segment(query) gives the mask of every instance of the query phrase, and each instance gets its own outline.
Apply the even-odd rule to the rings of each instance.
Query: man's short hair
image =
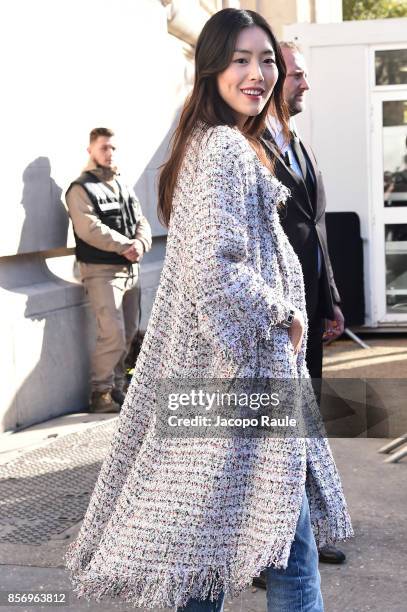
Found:
[[[293,52],[297,52],[301,53],[301,50],[297,43],[293,41],[280,41],[279,44],[282,49],[284,48],[292,50]]]
[[[89,142],[90,144],[96,140],[97,138],[101,136],[110,138],[114,136],[114,133],[111,129],[103,127],[98,127],[93,129],[92,129],[89,135]]]

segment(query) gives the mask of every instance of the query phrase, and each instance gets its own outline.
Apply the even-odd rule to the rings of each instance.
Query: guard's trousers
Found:
[[[140,299],[139,266],[135,264],[129,268],[125,266],[98,264],[88,264],[80,262],[79,267],[82,280],[96,325],[96,340],[93,352],[91,356],[91,391],[106,391],[115,388],[123,390],[126,381],[125,360],[133,340],[138,330],[140,315]]]

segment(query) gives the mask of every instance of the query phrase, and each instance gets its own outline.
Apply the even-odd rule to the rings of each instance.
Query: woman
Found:
[[[278,222],[277,205],[286,198],[287,191],[271,174],[259,141],[270,106],[287,131],[282,92],[285,69],[276,39],[266,22],[255,12],[227,8],[215,14],[206,24],[197,43],[195,85],[181,116],[169,160],[160,177],[159,202],[161,217],[169,226],[166,257],[149,324],[109,453],[103,464],[78,539],[71,546],[66,559],[79,597],[116,596],[144,608],[174,606],[181,610],[222,610],[224,595],[238,596],[263,569],[267,568],[269,611],[322,611],[316,550],[311,525],[319,546],[352,536],[352,530],[337,471],[326,438],[311,438],[163,438],[157,435],[157,389],[160,379],[253,377],[296,378],[308,376],[304,360],[305,308],[301,267]]]

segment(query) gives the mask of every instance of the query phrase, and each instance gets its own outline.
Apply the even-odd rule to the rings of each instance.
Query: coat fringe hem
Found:
[[[69,571],[74,593],[80,598],[101,600],[106,597],[116,598],[131,604],[135,607],[154,608],[185,606],[190,598],[217,600],[222,591],[229,597],[237,597],[252,584],[252,579],[268,566],[272,565],[279,567],[286,565],[290,547],[279,545],[279,551],[275,542],[273,554],[266,560],[264,554],[256,556],[251,563],[246,563],[232,569],[228,564],[193,569],[186,567],[174,568],[153,566],[149,571],[144,568],[130,574],[98,573],[89,566],[89,554],[82,555],[76,551],[67,553],[65,560]]]
[[[319,549],[327,545],[333,545],[338,542],[352,538],[355,534],[352,526],[350,517],[347,511],[343,511],[332,517],[311,520],[311,524],[318,549]]]
[[[142,568],[131,574],[98,573],[87,565],[92,557],[89,553],[81,555],[78,550],[67,553],[65,560],[69,571],[74,593],[80,598],[100,600],[107,597],[118,599],[137,607],[146,609],[185,606],[190,598],[217,600],[222,590],[229,597],[236,598],[252,584],[253,577],[258,575],[269,566],[281,568],[287,567],[291,541],[282,546],[270,542],[267,547],[269,552],[254,557],[250,563],[245,562],[239,567],[234,567],[232,572],[230,565],[207,566],[199,569],[152,566],[150,572]],[[336,517],[335,524],[328,527],[326,518],[312,523],[318,546],[347,539],[354,535],[349,517],[345,511]]]

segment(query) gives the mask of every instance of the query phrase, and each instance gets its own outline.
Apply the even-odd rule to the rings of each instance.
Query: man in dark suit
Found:
[[[312,378],[320,379],[322,375],[322,338],[332,339],[342,334],[344,329],[344,320],[340,306],[340,298],[335,282],[328,252],[325,219],[326,198],[322,177],[311,149],[292,130],[290,143],[284,143],[278,126],[272,121],[263,141],[275,161],[275,176],[290,189],[291,195],[280,215],[282,225],[302,265],[304,278],[309,326],[309,336],[307,346],[307,365]],[[304,109],[304,95],[309,88],[304,58],[294,43],[280,43],[287,68],[287,75],[284,87],[284,96],[292,118]]]
[[[281,223],[302,265],[304,278],[309,329],[306,356],[307,365],[312,379],[322,379],[322,367],[323,339],[334,339],[344,332],[344,319],[340,306],[340,298],[335,282],[328,252],[325,218],[326,197],[322,177],[311,149],[292,130],[290,143],[284,142],[280,126],[271,118],[263,140],[266,149],[275,161],[275,176],[291,190],[291,196],[280,213]],[[304,110],[304,94],[309,88],[304,57],[294,43],[280,43],[287,70],[287,74],[284,86],[284,96],[291,118]],[[342,563],[346,556],[332,545],[319,550],[320,561],[334,563]]]

